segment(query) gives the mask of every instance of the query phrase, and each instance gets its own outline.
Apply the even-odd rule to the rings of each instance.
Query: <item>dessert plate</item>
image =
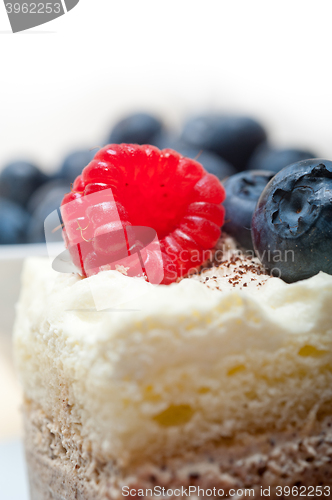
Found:
[[[5,500],[29,500],[28,489],[28,485],[24,460],[24,456],[23,445],[20,440],[16,440],[0,443],[0,487],[1,497]]]

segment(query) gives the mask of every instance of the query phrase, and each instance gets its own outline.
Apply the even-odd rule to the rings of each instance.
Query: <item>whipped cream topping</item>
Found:
[[[233,238],[224,234],[220,239],[217,245],[212,259],[201,267],[199,273],[190,275],[190,278],[197,280],[205,284],[208,288],[223,291],[234,289],[248,289],[254,291],[265,284],[270,277],[260,262],[259,259],[253,256],[253,252],[245,252],[238,246]]]

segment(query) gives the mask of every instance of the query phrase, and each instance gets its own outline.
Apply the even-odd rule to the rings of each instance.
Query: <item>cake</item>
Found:
[[[312,492],[328,497],[332,480],[332,329],[330,307],[332,300],[332,276],[323,272],[304,280],[288,283],[270,275],[257,259],[241,251],[234,240],[224,234],[214,245],[210,258],[200,263],[195,272],[178,276],[176,282],[154,286],[143,277],[130,276],[122,269],[102,269],[89,275],[56,273],[47,259],[29,258],[25,264],[15,327],[15,351],[17,365],[24,391],[23,409],[26,433],[26,452],[32,499],[102,500],[131,496],[155,497],[164,496],[220,497],[269,496],[273,498]],[[96,311],[93,292],[99,288],[118,307]],[[134,283],[138,292],[135,297],[119,305],[118,296]]]

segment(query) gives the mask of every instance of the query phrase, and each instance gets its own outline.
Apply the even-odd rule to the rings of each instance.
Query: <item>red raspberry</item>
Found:
[[[132,254],[133,259],[128,275],[135,275],[137,265],[142,264],[143,270],[148,265],[157,268],[163,265],[164,275],[162,283],[168,284],[188,274],[189,270],[202,264],[206,258],[206,251],[214,247],[220,237],[224,216],[224,209],[220,203],[224,200],[225,194],[223,187],[215,176],[208,174],[198,162],[184,157],[170,149],[160,150],[153,146],[123,144],[106,146],[98,151],[94,158],[74,182],[73,191],[65,195],[62,204],[62,213],[65,226],[65,238],[74,262],[84,276],[94,274],[101,270],[103,266]],[[138,226],[155,229],[160,243],[161,254],[157,252],[157,241],[146,249],[140,248],[140,260],[137,256],[137,240],[135,229]],[[150,242],[153,237],[151,231],[145,236]],[[74,204],[65,205],[75,200]]]

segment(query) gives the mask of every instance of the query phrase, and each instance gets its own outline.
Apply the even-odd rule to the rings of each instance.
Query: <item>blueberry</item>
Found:
[[[112,143],[154,144],[154,138],[162,131],[162,122],[157,118],[150,114],[141,112],[129,115],[115,124],[107,142]]]
[[[203,151],[189,146],[181,141],[177,138],[164,134],[160,134],[156,140],[156,144],[159,149],[171,148],[178,152],[182,155],[196,160],[203,165],[206,171],[217,176],[221,180],[231,175],[235,174],[236,170],[231,164],[214,153],[207,151]]]
[[[225,219],[225,223],[223,229],[237,240],[241,246],[248,250],[253,250],[251,234],[251,221],[258,200],[263,190],[275,173],[267,171],[245,171],[236,174],[226,179],[223,183],[226,193],[226,198],[223,204],[226,210]]]
[[[243,116],[210,114],[192,117],[185,125],[182,134],[182,140],[193,147],[214,152],[230,163],[239,171],[244,169],[252,153],[259,144],[266,140],[266,133],[263,127],[256,121],[251,118]]]
[[[291,148],[285,149],[277,148],[273,148],[266,144],[263,144],[257,148],[251,157],[248,163],[247,168],[251,170],[268,170],[276,173],[285,167],[296,162],[317,157],[314,153],[308,150],[304,150]]]
[[[7,198],[24,207],[26,206],[29,199],[34,191],[44,183],[47,181],[48,177],[43,173],[35,165],[25,161],[18,161],[7,164],[0,174],[0,196]]]
[[[184,143],[179,139],[178,135],[172,132],[162,130],[154,136],[152,144],[157,147],[161,150],[164,149],[169,148],[173,149],[177,151],[179,147],[188,147],[188,145]]]
[[[16,244],[25,243],[26,241],[27,230],[30,218],[28,212],[19,205],[5,198],[0,198],[0,244]]]
[[[183,149],[179,151],[183,155],[194,159],[198,162],[202,164],[206,171],[216,176],[221,180],[222,180],[236,173],[235,168],[228,162],[212,152],[195,150],[191,149],[187,149],[183,148]]]
[[[293,282],[311,277],[321,271],[332,274],[332,162],[324,159],[313,159],[298,162],[288,166],[275,175],[265,188],[260,198],[252,219],[252,234],[255,251],[265,267],[273,274],[280,277],[287,282]]]
[[[30,201],[28,207],[32,215],[28,230],[28,241],[31,243],[45,242],[44,227],[44,221],[49,214],[60,207],[64,195],[70,191],[69,183],[59,180],[54,180],[49,182],[36,191]],[[59,233],[59,241],[62,238],[60,230]]]
[[[82,172],[83,168],[89,164],[94,157],[97,152],[97,149],[89,150],[81,149],[83,150],[78,150],[71,153],[66,156],[58,172],[55,177],[58,178],[67,180],[69,184],[73,182]]]

